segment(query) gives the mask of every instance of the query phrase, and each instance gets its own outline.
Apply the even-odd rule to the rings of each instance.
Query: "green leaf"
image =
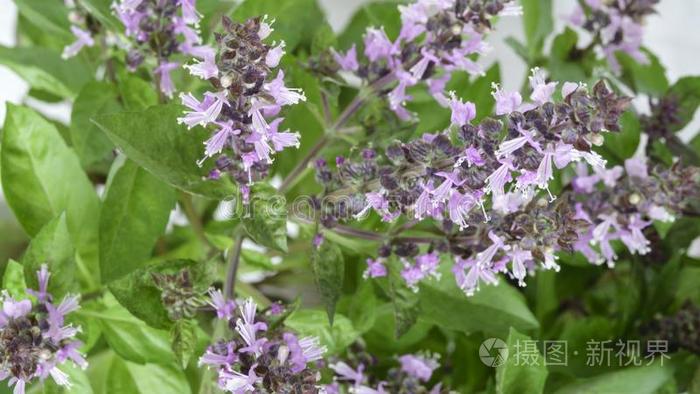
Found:
[[[645,48],[641,50],[648,58],[649,64],[641,64],[625,53],[617,52],[616,55],[622,68],[622,74],[621,79],[637,93],[646,93],[655,96],[661,96],[667,91],[669,84],[665,74],[665,68],[660,62],[657,56]]]
[[[257,17],[267,15],[269,19],[275,19],[274,30],[269,40],[285,40],[288,51],[292,52],[298,46],[302,44],[310,44],[316,30],[325,19],[324,14],[315,0],[245,0],[236,8],[231,16],[234,21],[242,22],[251,17]]]
[[[65,211],[67,225],[73,242],[85,263],[88,264],[86,275],[97,276],[97,225],[99,214],[99,201],[92,185],[81,168],[77,157],[72,150],[67,147],[55,127],[34,111],[30,109],[9,104],[4,128],[1,157],[1,180],[6,199],[21,225],[30,236],[34,236],[50,221]]]
[[[25,291],[27,287],[24,277],[23,268],[21,264],[11,259],[10,259],[7,264],[2,280],[2,289],[7,291],[14,298],[25,298]]]
[[[498,366],[496,372],[496,392],[500,394],[519,393],[543,393],[548,373],[544,360],[538,350],[536,354],[528,351],[527,355],[528,357],[527,363],[523,363],[523,355],[518,353],[523,351],[526,341],[531,341],[531,338],[518,332],[517,330],[511,328],[506,342],[509,350],[509,355],[506,362]]]
[[[0,64],[5,65],[21,77],[34,89],[41,90],[65,98],[75,98],[84,84],[90,80],[93,74],[91,70],[76,58],[64,60],[58,51],[49,48],[31,47],[10,47],[0,46]]]
[[[236,194],[236,187],[227,179],[213,181],[206,178],[212,166],[211,161],[201,169],[196,162],[204,156],[203,141],[209,138],[210,132],[200,127],[189,130],[184,126],[177,123],[177,118],[182,116],[182,107],[175,105],[160,105],[151,107],[144,111],[129,111],[113,114],[96,116],[93,120],[122,151],[133,161],[167,183],[189,192],[217,199],[226,199]]]
[[[110,157],[114,146],[104,133],[89,119],[96,115],[117,112],[121,109],[115,89],[113,85],[103,82],[92,81],[85,85],[74,102],[72,109],[70,129],[71,143],[81,161],[82,167],[87,168],[100,161]]]
[[[396,338],[396,323],[394,307],[389,303],[377,305],[374,324],[370,331],[362,338],[367,341],[369,349],[377,349],[389,354],[400,354],[410,352],[414,349],[419,348],[419,344],[427,338],[434,325],[419,320],[406,332],[400,338]]]
[[[679,107],[677,115],[681,121],[671,126],[671,130],[676,131],[682,130],[686,125],[692,121],[700,103],[700,76],[690,76],[681,78],[672,86],[669,89],[666,95],[675,99]]]
[[[122,100],[125,109],[131,111],[138,111],[145,110],[150,107],[158,104],[158,94],[154,88],[153,84],[148,82],[133,74],[124,71],[118,76],[119,84],[118,82],[119,95]]]
[[[523,60],[529,63],[530,61],[530,55],[526,46],[514,37],[510,36],[505,39],[506,44],[511,47],[516,54]]]
[[[287,212],[286,201],[284,197],[276,192],[273,187],[265,183],[255,183],[251,189],[250,202],[248,206],[249,210],[243,218],[242,222],[248,235],[258,244],[283,252],[287,252],[287,231],[286,227],[287,219]]]
[[[589,50],[585,52],[577,50],[578,34],[568,26],[564,31],[556,36],[553,40],[550,52],[550,56],[546,59],[547,63],[547,70],[551,75],[552,79],[563,81],[587,81],[589,78],[596,60],[594,52]]]
[[[113,0],[78,0],[77,2],[93,17],[94,17],[109,30],[114,31],[120,31],[124,28],[120,21],[116,18],[112,8]]]
[[[74,277],[75,271],[74,250],[67,226],[65,214],[61,214],[60,216],[47,223],[32,240],[23,258],[24,274],[29,288],[38,289],[37,273],[45,263],[51,275],[48,290],[59,301],[63,296],[74,288]]]
[[[363,282],[354,294],[343,297],[338,303],[337,310],[349,318],[352,322],[355,329],[362,333],[369,331],[374,326],[377,316],[377,297],[375,296],[373,286],[371,282]]]
[[[69,30],[70,24],[68,16],[68,8],[60,2],[47,2],[43,0],[16,0],[14,3],[16,4],[20,15],[37,27],[60,37],[65,40],[70,40],[72,37]]]
[[[191,390],[185,374],[173,364],[162,365],[154,364],[149,364],[141,365],[116,358],[115,357],[109,369],[106,383],[105,392],[110,393],[155,394],[191,394]]]
[[[326,308],[330,324],[332,325],[336,304],[341,295],[344,276],[345,264],[342,252],[338,246],[325,238],[319,247],[314,247],[311,256],[311,265],[322,301]]]
[[[161,298],[161,291],[156,284],[153,278],[153,273],[168,274],[175,274],[184,269],[188,269],[196,289],[200,289],[202,294],[209,284],[208,275],[203,265],[191,260],[172,260],[146,266],[136,270],[124,277],[109,284],[110,290],[119,303],[135,316],[142,320],[152,327],[163,329],[170,329],[173,323]]]
[[[142,364],[147,363],[153,363],[168,364],[174,362],[175,358],[171,348],[169,331],[158,330],[150,327],[132,315],[113,300],[107,299],[107,305],[100,309],[90,310],[86,308],[79,310],[77,314],[96,318],[99,322],[105,340],[109,346],[113,350],[121,357],[127,360]]]
[[[673,370],[671,366],[667,364],[663,366],[658,362],[651,365],[632,368],[628,368],[599,375],[587,379],[583,379],[568,385],[556,391],[556,394],[602,393],[635,394],[650,394],[657,393],[669,380],[673,378]]]
[[[197,340],[196,330],[197,326],[196,321],[188,319],[183,319],[177,321],[171,330],[172,344],[172,349],[179,364],[184,368],[186,368],[191,358],[195,353],[195,348]]]
[[[327,347],[329,355],[334,355],[346,350],[348,346],[354,342],[359,337],[360,333],[354,328],[351,321],[343,315],[336,313],[332,327],[329,323],[326,312],[319,310],[304,309],[296,311],[285,320],[285,325],[299,333],[302,336],[313,336],[318,337],[321,344]]]
[[[388,289],[393,308],[395,324],[395,337],[398,339],[408,332],[415,324],[420,314],[419,295],[407,287],[405,282],[400,274],[402,264],[395,258],[391,258],[389,261]]]
[[[529,309],[521,293],[503,281],[496,285],[484,285],[473,296],[467,297],[457,286],[454,280],[450,280],[451,276],[446,271],[441,280],[433,280],[422,283],[419,293],[421,313],[420,318],[424,320],[445,328],[463,331],[468,333],[479,331],[489,334],[505,336],[511,327],[519,331],[531,331],[539,328],[539,324],[535,317]]]
[[[523,9],[523,26],[530,60],[541,53],[544,41],[549,34],[553,31],[554,25],[552,14],[552,0],[522,0],[521,2]]]
[[[633,156],[637,149],[640,140],[641,126],[638,117],[633,113],[629,111],[623,114],[620,119],[620,131],[604,133],[604,145],[597,149],[607,159],[617,164],[623,164],[623,161]]]
[[[108,283],[125,275],[140,267],[148,259],[157,240],[165,230],[171,210],[175,207],[176,197],[173,189],[131,161],[125,160],[114,174],[107,190],[100,218],[99,233],[100,270],[103,283]]]

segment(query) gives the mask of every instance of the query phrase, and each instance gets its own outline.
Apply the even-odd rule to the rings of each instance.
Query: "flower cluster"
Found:
[[[599,40],[603,53],[606,57],[613,71],[618,72],[620,67],[614,53],[620,51],[626,53],[640,63],[644,64],[648,62],[647,56],[640,50],[642,44],[643,32],[642,22],[646,16],[655,13],[654,7],[660,0],[617,0],[613,1],[591,0],[584,0],[585,6],[578,5],[568,19],[569,23],[574,26],[583,28],[594,35],[594,40]]]
[[[133,40],[133,47],[128,51],[126,61],[127,65],[131,70],[135,70],[145,61],[147,56],[155,57],[157,64],[154,70],[162,93],[169,97],[176,91],[170,73],[181,65],[177,62],[170,59],[173,54],[180,53],[202,59],[212,58],[213,54],[213,48],[201,44],[201,39],[197,27],[200,17],[195,7],[195,0],[122,0],[114,6],[114,11],[125,27],[125,35]]]
[[[580,233],[574,248],[584,254],[591,263],[613,265],[617,256],[611,242],[620,241],[625,245],[629,252],[644,255],[650,251],[650,242],[644,235],[644,229],[651,225],[652,221],[672,221],[681,211],[691,198],[700,196],[700,173],[699,168],[675,166],[670,169],[655,168],[651,174],[643,158],[632,158],[625,162],[624,168],[617,166],[607,170],[598,170],[590,175],[585,167],[577,167],[577,176],[572,183],[575,192],[582,197],[575,207],[576,217],[590,225]]]
[[[190,127],[214,125],[215,130],[211,138],[205,142],[205,159],[217,155],[216,168],[211,174],[211,178],[218,178],[223,171],[231,174],[232,178],[242,184],[248,184],[265,176],[273,159],[272,154],[286,148],[299,146],[299,133],[279,130],[283,118],[277,116],[283,106],[291,105],[307,100],[300,89],[287,88],[284,83],[284,73],[281,69],[274,73],[284,53],[284,42],[271,46],[263,42],[273,29],[263,18],[252,18],[243,23],[235,23],[224,16],[223,23],[226,34],[217,34],[216,39],[219,47],[218,57],[213,55],[196,64],[187,66],[192,74],[210,82],[216,91],[205,93],[201,101],[190,93],[181,95],[182,103],[190,109],[178,121]]]
[[[556,104],[550,101],[556,83],[545,83],[540,70],[535,70],[532,77],[533,103],[522,104],[518,93],[507,93],[496,87],[497,115],[505,115],[503,121],[488,117],[476,126],[469,123],[474,116],[473,106],[455,99],[451,100],[453,129],[457,130],[456,137],[451,139],[449,130],[435,134],[425,134],[421,138],[405,143],[396,142],[387,148],[383,159],[374,150],[364,149],[361,161],[353,162],[338,156],[334,172],[324,160],[317,161],[317,178],[324,187],[328,212],[322,212],[322,221],[330,227],[337,220],[351,217],[362,218],[372,209],[386,221],[391,221],[403,214],[418,220],[429,217],[463,229],[489,218],[486,208],[486,196],[492,196],[492,207],[505,206],[507,211],[515,210],[538,189],[548,190],[549,181],[554,177],[553,168],[565,168],[569,163],[583,160],[597,168],[604,168],[605,161],[590,148],[602,142],[601,132],[618,130],[619,117],[629,99],[617,97],[601,81],[590,94],[585,86],[566,83],[562,89],[563,101]],[[505,123],[506,137],[502,138]]]
[[[64,323],[66,315],[78,309],[78,296],[66,296],[59,304],[55,304],[52,295],[46,291],[50,274],[45,264],[37,273],[39,285],[38,291],[28,289],[27,292],[37,300],[33,303],[29,298],[20,300],[14,299],[6,291],[1,295],[2,305],[0,312],[0,381],[9,378],[9,384],[14,386],[14,394],[24,394],[26,384],[33,380],[44,380],[50,375],[58,385],[69,387],[70,383],[67,375],[58,367],[69,360],[82,368],[87,368],[87,362],[77,350],[82,344],[74,338],[80,329]]]
[[[206,304],[202,294],[198,292],[194,285],[192,275],[188,269],[183,269],[174,274],[152,273],[151,275],[156,286],[161,292],[161,300],[171,320],[176,321],[176,320],[193,318],[200,307]]]
[[[700,328],[700,308],[690,301],[686,301],[675,315],[667,316],[658,316],[652,321],[642,326],[642,333],[648,338],[661,339],[668,341],[669,349],[672,352],[683,349],[687,350],[695,354],[700,354],[700,337],[698,333]]]
[[[373,362],[372,358],[353,355],[355,367],[342,360],[329,365],[335,373],[334,382],[326,387],[326,391],[330,394],[339,394],[343,388],[352,393],[375,394],[402,393],[429,394],[436,394],[445,393],[450,390],[443,389],[441,382],[431,387],[427,385],[435,370],[439,368],[439,355],[408,354],[398,357],[400,366],[389,369],[386,379],[380,380],[375,377],[365,373],[365,368]]]
[[[319,345],[318,339],[311,337],[300,338],[290,332],[285,332],[270,327],[264,317],[256,316],[256,304],[250,299],[244,302],[237,312],[235,303],[225,299],[220,291],[211,290],[211,304],[216,310],[218,318],[224,320],[230,329],[236,332],[235,338],[226,341],[222,340],[210,346],[200,360],[200,364],[216,368],[218,372],[218,385],[222,390],[236,394],[251,393],[269,393],[292,392],[317,393],[320,389],[317,382],[320,377],[313,364],[322,358],[327,349]]]
[[[76,4],[71,0],[64,2],[69,9],[69,19],[71,23],[71,31],[77,40],[63,48],[62,59],[67,59],[75,56],[85,47],[92,47],[95,42],[93,37],[99,28],[98,24],[90,14],[85,12]]]
[[[584,85],[565,83],[561,90],[562,102],[551,102],[557,83],[547,82],[540,70],[532,70],[530,102],[524,103],[519,93],[506,92],[495,85],[496,113],[502,120],[487,118],[476,126],[469,123],[474,117],[474,106],[451,97],[453,139],[448,131],[436,134],[427,134],[416,140],[389,145],[383,159],[375,151],[366,149],[357,163],[338,157],[335,172],[323,160],[317,162],[317,177],[326,189],[320,208],[321,222],[329,227],[349,217],[361,218],[373,209],[386,221],[393,221],[402,214],[415,221],[431,218],[440,223],[449,245],[432,245],[427,254],[422,254],[417,246],[404,242],[393,245],[393,250],[404,262],[403,276],[409,286],[415,289],[419,281],[438,274],[439,256],[433,249],[447,248],[456,257],[453,272],[459,286],[470,296],[482,282],[495,283],[498,272],[507,272],[522,284],[527,271],[538,260],[545,269],[558,269],[556,251],[571,250],[582,222],[566,199],[555,205],[550,204],[556,198],[548,189],[556,168],[564,168],[573,162],[584,162],[603,172],[606,162],[590,148],[603,142],[602,132],[618,130],[619,117],[629,102],[628,98],[616,96],[601,81],[589,92]],[[383,276],[387,272],[381,260],[369,260],[366,276]],[[536,198],[538,190],[546,191],[549,199]],[[383,252],[379,258],[392,254]]]
[[[394,81],[398,82],[388,95],[389,107],[401,120],[408,120],[414,117],[404,105],[412,99],[406,90],[425,80],[430,91],[441,105],[446,106],[445,86],[455,71],[465,71],[471,74],[480,74],[483,70],[473,61],[474,57],[485,52],[488,48],[483,39],[483,34],[491,28],[491,19],[498,15],[518,15],[521,7],[514,5],[515,1],[437,0],[419,0],[408,5],[399,6],[402,24],[399,36],[393,42],[382,28],[369,28],[364,37],[364,48],[365,62],[359,63],[357,55],[357,48],[353,45],[346,53],[333,52],[334,60],[342,71],[356,74],[362,79],[380,87]]]

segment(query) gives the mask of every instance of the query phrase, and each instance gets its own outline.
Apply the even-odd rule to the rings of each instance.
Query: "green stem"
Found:
[[[284,193],[290,189],[298,180],[300,176],[308,166],[308,165],[331,140],[339,130],[341,130],[348,122],[366,102],[368,97],[381,89],[381,88],[395,80],[395,75],[390,73],[370,84],[368,89],[359,92],[348,106],[344,110],[335,122],[326,132],[316,144],[301,160],[294,168],[285,179],[279,188],[279,193]]]
[[[236,238],[234,246],[232,247],[224,290],[224,294],[227,299],[235,299],[235,283],[242,249],[242,245],[244,238],[242,232],[237,229],[236,232]]]

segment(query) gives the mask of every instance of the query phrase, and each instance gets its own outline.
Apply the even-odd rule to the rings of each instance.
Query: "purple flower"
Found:
[[[546,103],[550,100],[558,83],[554,82],[547,83],[544,71],[536,67],[532,69],[532,74],[529,78],[530,84],[533,91],[530,97],[532,101],[539,105]]]
[[[255,391],[255,385],[263,379],[255,374],[256,363],[249,369],[247,376],[239,372],[231,370],[229,371],[224,371],[220,373],[220,381],[219,385],[222,389],[235,394],[243,394],[250,393]]]
[[[382,59],[389,61],[397,50],[393,43],[389,40],[383,28],[378,29],[374,28],[368,28],[364,38],[364,43],[365,47],[364,51],[365,55],[372,63]]]
[[[518,248],[514,248],[510,251],[507,254],[511,261],[512,269],[512,274],[514,278],[518,280],[519,286],[526,286],[524,281],[527,271],[526,264],[533,259],[531,251],[522,249]]]
[[[399,82],[395,88],[388,94],[389,102],[389,106],[401,120],[409,120],[412,118],[412,114],[405,109],[405,103],[413,98],[405,92],[407,88],[416,84],[417,82],[416,78],[410,73],[399,69],[396,74]]]
[[[495,154],[499,158],[504,157],[508,157],[513,154],[513,153],[527,144],[539,152],[542,152],[542,150],[539,143],[534,139],[534,135],[536,131],[532,130],[525,130],[519,127],[518,130],[520,132],[521,136],[502,142]]]
[[[184,117],[177,118],[178,123],[184,123],[190,128],[199,125],[206,126],[207,124],[215,122],[221,111],[224,104],[229,105],[226,99],[226,91],[216,93],[208,92],[204,94],[204,100],[200,102],[190,93],[180,95],[183,104],[192,110],[186,112]]]
[[[652,223],[651,222],[643,221],[640,214],[635,214],[630,217],[628,226],[626,231],[620,231],[620,240],[626,245],[630,252],[642,255],[646,254],[651,251],[650,243],[641,231]]]
[[[30,299],[14,300],[6,292],[0,293],[0,347],[3,351],[3,361],[0,365],[0,380],[9,379],[8,386],[14,386],[14,394],[24,394],[27,383],[36,380],[42,381],[50,376],[58,386],[70,387],[70,382],[67,375],[59,369],[59,366],[69,361],[82,368],[88,367],[85,358],[76,350],[83,344],[73,338],[80,330],[69,325],[64,326],[65,316],[79,308],[77,296],[66,296],[58,306],[52,303],[52,296],[47,291],[50,274],[45,264],[37,273],[39,290],[27,289],[27,293],[35,296],[39,304],[33,305]]]
[[[356,385],[362,384],[365,380],[365,376],[363,373],[364,367],[360,364],[356,370],[351,367],[343,361],[340,361],[333,364],[329,364],[329,368],[333,370],[336,374],[340,376],[340,379],[352,381]]]
[[[495,274],[490,267],[480,266],[475,259],[471,258],[467,259],[462,259],[461,257],[457,257],[454,265],[452,271],[458,286],[467,296],[471,296],[478,290],[480,282],[482,281],[488,284],[496,284],[498,281]],[[465,275],[465,270],[469,270]]]
[[[467,124],[476,117],[476,109],[474,103],[470,102],[464,102],[460,99],[456,98],[454,91],[450,93],[451,98],[449,101],[449,105],[451,109],[452,113],[451,118],[451,124],[459,126],[463,126]]]
[[[366,262],[368,266],[366,270],[364,271],[363,276],[365,278],[372,278],[383,277],[387,276],[387,270],[383,260],[380,258],[378,259],[367,259]]]
[[[159,78],[159,82],[160,90],[167,96],[171,98],[175,90],[175,89],[170,73],[173,70],[179,67],[179,63],[173,62],[165,62],[158,65],[154,71],[154,72]]]
[[[429,358],[417,355],[408,354],[398,358],[401,364],[401,370],[406,373],[416,378],[425,382],[429,381],[434,370],[440,366],[435,358]]]
[[[512,179],[510,172],[514,169],[512,163],[506,159],[499,161],[502,165],[490,175],[486,179],[487,185],[486,190],[491,193],[495,195],[500,195],[504,193],[504,188],[506,183]]]
[[[182,14],[183,18],[187,23],[192,24],[196,24],[200,21],[200,16],[196,9],[196,0],[179,0],[179,3],[182,9]]]
[[[216,64],[215,59],[213,54],[206,54],[203,61],[199,61],[192,65],[185,65],[184,67],[188,69],[192,75],[200,78],[206,80],[213,78],[218,76],[218,68]]]
[[[320,346],[317,338],[311,337],[306,337],[299,340],[297,338],[294,334],[284,332],[283,337],[290,352],[290,361],[292,365],[291,371],[294,373],[298,373],[302,371],[306,368],[307,363],[316,361],[322,359],[323,355],[327,350],[325,347]]]
[[[32,305],[30,300],[24,300],[16,301],[11,298],[7,297],[3,302],[3,307],[2,312],[3,320],[16,319],[20,318],[28,314],[32,310]]]
[[[273,121],[269,124],[269,128],[267,134],[267,139],[271,142],[273,147],[275,151],[279,152],[283,150],[287,147],[292,147],[299,148],[300,144],[300,134],[297,132],[292,133],[287,130],[284,132],[278,132],[278,128],[280,123],[285,119],[283,118],[278,118]]]
[[[415,263],[411,264],[406,261],[404,263],[404,268],[401,273],[401,275],[406,282],[409,288],[415,291],[418,291],[417,283],[429,276],[432,276],[439,279],[440,275],[437,271],[439,266],[440,258],[438,252],[432,252],[430,253],[420,255],[415,258]]]
[[[449,217],[451,221],[459,226],[461,231],[469,226],[466,221],[472,208],[478,203],[479,199],[473,195],[467,193],[463,194],[455,190],[452,193],[448,202],[448,207]]]
[[[624,166],[626,172],[628,176],[637,178],[642,179],[648,179],[648,171],[646,163],[646,159],[643,157],[633,157],[625,161]]]
[[[493,90],[492,95],[496,102],[496,106],[495,115],[507,115],[512,112],[517,111],[522,103],[522,99],[521,95],[517,92],[507,92],[503,90],[494,82],[492,85]]]
[[[72,33],[76,36],[77,40],[72,44],[65,47],[62,53],[62,58],[67,59],[74,56],[85,46],[91,47],[94,45],[94,41],[91,35],[88,31],[83,30],[73,25],[71,28]]]
[[[357,71],[359,67],[357,56],[356,46],[354,43],[351,48],[344,54],[338,53],[335,49],[331,49],[335,62],[340,66],[342,70],[349,71]]]
[[[201,356],[198,363],[200,366],[205,365],[217,367],[221,367],[230,365],[235,363],[239,360],[238,355],[235,350],[235,346],[233,342],[231,342],[226,345],[225,354],[214,353],[213,347],[209,347],[204,355]]]
[[[274,47],[268,51],[265,62],[268,67],[273,68],[277,67],[281,59],[285,53],[284,49],[286,45],[284,41],[281,41],[280,44]]]
[[[244,304],[239,307],[242,318],[236,321],[236,330],[247,346],[240,349],[240,352],[247,353],[252,353],[259,357],[262,354],[263,350],[262,346],[267,342],[267,338],[256,338],[256,332],[267,330],[267,324],[260,322],[255,322],[255,312],[257,307],[251,297]]]
[[[220,127],[219,131],[212,136],[212,137],[203,143],[206,145],[205,151],[206,157],[211,157],[221,152],[226,145],[230,143],[232,137],[239,134],[241,130],[233,130],[231,121],[226,123],[217,123]]]
[[[48,292],[48,282],[51,275],[46,265],[42,264],[40,271],[37,272],[37,275],[39,287],[38,292],[31,289],[27,289],[26,291],[37,298],[39,302],[44,302],[51,301],[50,296]]]
[[[227,300],[221,291],[217,289],[209,289],[210,300],[209,304],[216,310],[218,318],[224,320],[228,320],[232,318],[236,307],[236,303],[232,300]]]

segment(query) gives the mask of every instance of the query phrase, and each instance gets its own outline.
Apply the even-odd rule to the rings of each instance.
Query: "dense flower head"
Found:
[[[332,50],[334,60],[340,70],[355,74],[365,81],[379,87],[396,81],[388,96],[389,108],[402,120],[410,120],[415,116],[406,109],[405,104],[412,99],[406,90],[424,81],[439,104],[445,106],[449,105],[444,87],[454,71],[465,71],[471,74],[482,74],[480,66],[474,61],[474,57],[487,51],[488,47],[483,40],[483,34],[490,30],[492,18],[498,15],[517,15],[521,11],[514,1],[438,0],[419,0],[412,3],[398,7],[401,15],[402,25],[399,36],[391,39],[382,28],[369,27],[364,36],[364,60],[358,60],[357,47],[353,46],[344,53]]]
[[[695,354],[700,354],[700,338],[697,333],[700,328],[700,307],[688,299],[676,313],[670,316],[655,316],[654,320],[644,325],[641,330],[645,337],[649,339],[662,339],[667,341],[669,350],[672,352],[682,349],[686,350]]]
[[[439,354],[407,354],[399,356],[397,360],[399,365],[390,368],[385,378],[375,376],[366,370],[377,362],[361,348],[353,350],[353,355],[348,354],[348,359],[335,361],[328,366],[335,374],[333,383],[326,386],[326,391],[330,394],[344,392],[366,394],[410,393],[421,394],[437,394],[450,392],[439,383],[431,386],[427,384],[431,379],[434,371],[440,367]],[[356,343],[355,347],[360,347]]]
[[[212,298],[211,305],[215,307],[218,318],[224,320],[235,334],[231,340],[221,340],[211,345],[200,359],[200,365],[216,368],[218,372],[218,385],[220,389],[236,394],[293,392],[316,393],[321,391],[317,383],[320,376],[315,368],[315,363],[323,358],[326,348],[319,344],[318,337],[300,337],[291,332],[286,332],[272,326],[265,316],[256,315],[256,303],[249,299],[240,304],[236,311],[234,302],[226,300],[219,290],[210,291]],[[270,317],[278,315],[271,310]]]
[[[641,50],[643,35],[643,28],[642,24],[646,16],[655,13],[655,7],[659,0],[617,0],[613,1],[585,0],[582,5],[578,5],[567,19],[571,25],[585,29],[594,35],[594,40],[600,40],[602,51],[614,71],[619,71],[620,66],[615,55],[618,51],[626,53],[640,63],[646,64],[648,60],[646,55]]]
[[[589,173],[585,167],[577,168],[577,176],[572,183],[576,194],[580,196],[580,201],[576,203],[576,216],[589,224],[579,235],[579,239],[573,248],[582,253],[593,264],[607,263],[608,266],[613,266],[617,257],[612,241],[622,242],[630,253],[643,255],[650,252],[650,242],[644,233],[645,228],[649,227],[653,221],[669,222],[675,219],[687,203],[700,195],[700,171],[694,167],[684,167],[676,165],[669,169],[659,167],[648,169],[645,158],[637,157],[626,160],[624,167],[616,166],[608,170],[600,170]]]
[[[544,85],[554,85],[539,79],[533,86],[533,95],[538,101],[518,105],[519,111],[502,113],[502,119],[488,118],[473,126],[469,121],[453,123],[452,129],[458,131],[453,139],[448,130],[424,136],[405,143],[397,142],[389,146],[382,156],[371,150],[363,151],[361,160],[337,159],[335,171],[324,161],[317,162],[317,178],[325,188],[323,222],[330,225],[335,221],[353,218],[362,219],[369,211],[375,211],[386,221],[392,221],[402,214],[418,220],[430,217],[463,229],[490,218],[487,209],[487,197],[491,196],[491,205],[512,210],[539,189],[548,191],[554,168],[563,168],[572,162],[584,161],[598,168],[604,168],[605,161],[590,148],[595,144],[600,144],[603,132],[618,130],[618,119],[628,100],[617,96],[600,83],[589,93],[585,87],[577,85],[572,91],[565,83],[566,98],[556,103],[551,101],[552,93],[535,95]],[[497,97],[502,92],[497,88],[493,95]],[[519,204],[513,193],[522,196]]]
[[[130,40],[130,47],[126,59],[127,66],[132,70],[138,68],[150,55],[156,59],[157,65],[153,71],[158,81],[161,92],[171,98],[176,90],[171,77],[171,72],[180,66],[179,62],[171,60],[172,56],[178,53],[203,59],[213,55],[213,49],[203,44],[197,28],[200,17],[195,8],[195,0],[122,0],[114,6],[114,11],[118,18],[123,24],[125,29],[125,34]]]
[[[81,329],[65,323],[66,315],[78,309],[78,297],[68,295],[59,303],[55,303],[51,294],[47,292],[49,273],[47,268],[44,264],[37,273],[39,290],[28,289],[27,293],[34,298],[34,303],[31,298],[15,299],[4,291],[0,296],[2,307],[0,311],[0,380],[9,379],[10,386],[14,385],[14,394],[24,394],[26,385],[35,380],[43,380],[50,376],[60,386],[71,387],[68,375],[60,369],[61,365],[69,361],[85,369],[88,363],[78,351],[82,343],[74,338]]]
[[[572,163],[586,163],[598,171],[605,171],[605,160],[590,148],[603,142],[602,133],[619,130],[619,117],[629,102],[627,97],[619,97],[600,82],[590,90],[584,85],[566,82],[561,87],[561,100],[554,101],[557,83],[548,81],[541,70],[535,68],[530,79],[532,91],[528,102],[495,86],[493,96],[497,102],[496,111],[500,118],[486,118],[477,125],[470,124],[473,110],[454,97],[452,125],[447,131],[429,134],[405,143],[397,142],[389,146],[382,156],[370,149],[363,150],[361,160],[338,159],[334,170],[324,161],[317,162],[318,178],[325,188],[319,209],[322,223],[330,228],[340,221],[363,218],[373,210],[389,223],[402,215],[412,220],[434,219],[447,236],[447,245],[432,244],[426,252],[409,242],[390,245],[391,253],[396,254],[403,264],[401,275],[409,287],[417,291],[418,282],[431,277],[439,277],[440,258],[435,249],[447,249],[455,256],[452,271],[458,285],[469,295],[473,294],[482,282],[497,283],[498,273],[506,273],[523,286],[526,274],[536,268],[558,269],[556,252],[563,250],[571,251],[583,221],[578,219],[568,196],[555,205],[556,196],[549,189],[556,170],[566,168]],[[369,260],[365,277],[376,277],[388,275],[381,256],[379,260]]]
[[[192,74],[208,81],[213,85],[215,91],[206,92],[201,100],[190,93],[181,95],[182,103],[190,109],[178,121],[190,127],[200,126],[213,127],[213,135],[205,143],[205,159],[217,156],[216,167],[211,176],[215,178],[227,172],[239,183],[247,184],[266,176],[274,154],[287,148],[299,146],[299,133],[279,130],[284,118],[277,116],[282,107],[296,104],[307,99],[301,90],[285,87],[284,72],[280,69],[276,70],[284,51],[284,42],[268,45],[264,41],[273,29],[265,18],[252,18],[243,23],[235,23],[224,16],[223,23],[226,33],[217,35],[218,53],[205,57],[203,61],[187,66]]]

